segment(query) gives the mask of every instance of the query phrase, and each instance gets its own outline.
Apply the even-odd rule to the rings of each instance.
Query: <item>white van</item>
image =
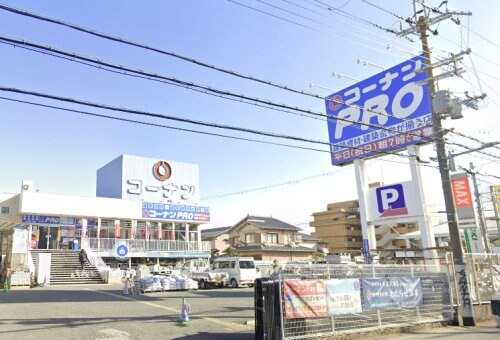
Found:
[[[221,257],[214,260],[213,265],[213,272],[225,272],[229,274],[229,283],[231,287],[235,288],[242,285],[245,285],[252,288],[257,277],[257,271],[255,263],[253,257]]]

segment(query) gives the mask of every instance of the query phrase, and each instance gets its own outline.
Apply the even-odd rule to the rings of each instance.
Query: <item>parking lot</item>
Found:
[[[254,339],[254,326],[245,324],[247,320],[254,321],[253,289],[249,288],[200,290],[196,291],[172,291],[149,293],[138,295],[123,295],[123,285],[83,285],[81,286],[54,286],[15,290],[8,292],[0,292],[0,339],[160,339]],[[189,305],[189,323],[179,323],[183,297]]]

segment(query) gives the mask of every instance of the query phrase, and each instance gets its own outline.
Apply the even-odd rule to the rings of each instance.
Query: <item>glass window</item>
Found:
[[[9,207],[1,207],[1,214],[9,214],[9,210],[10,211]]]
[[[250,243],[255,243],[255,234],[246,234],[245,237],[245,241],[247,244]]]
[[[266,236],[266,241],[271,244],[277,244],[278,242],[278,234],[276,233],[267,233]]]
[[[239,264],[241,269],[251,269],[255,268],[255,263],[252,261],[240,261]]]

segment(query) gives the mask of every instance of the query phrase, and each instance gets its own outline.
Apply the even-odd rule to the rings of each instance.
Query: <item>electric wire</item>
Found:
[[[56,19],[49,18],[25,11],[23,11],[7,6],[0,4],[0,9],[30,17],[44,21],[50,22],[90,34],[103,38],[130,45],[143,48],[185,60],[196,64],[202,66],[210,68],[242,78],[262,83],[268,85],[273,86],[294,92],[307,95],[318,98],[325,99],[325,98],[318,95],[299,90],[293,89],[287,86],[256,78],[233,71],[214,66],[197,60],[159,49],[142,44],[126,40],[122,38],[114,37],[79,26],[61,21]]]
[[[331,146],[340,146],[344,148],[363,151],[370,151],[379,154],[396,155],[402,157],[407,157],[394,152],[382,150],[374,151],[368,150],[362,146],[356,146],[340,145],[323,141],[304,138],[300,137],[274,133],[246,128],[196,120],[175,116],[149,112],[127,108],[122,108],[114,106],[86,101],[65,97],[31,91],[24,90],[10,87],[0,86],[0,91],[9,92],[50,99],[63,102],[76,104],[118,112],[122,112],[137,115],[163,119],[186,123],[214,128],[223,129],[247,133],[270,137],[296,141]]]
[[[122,65],[115,64],[98,59],[84,56],[72,52],[68,52],[58,49],[22,40],[0,36],[0,41],[23,45],[46,51],[48,55],[59,54],[70,58],[65,60],[77,59],[96,64],[117,70],[126,71],[135,74],[137,74],[151,78],[164,80],[173,85],[178,84],[186,88],[195,88],[215,93],[224,96],[229,96],[235,98],[248,100],[263,104],[300,112],[313,116],[320,117],[327,119],[354,123],[367,128],[375,128],[399,135],[406,135],[421,138],[420,134],[409,132],[400,132],[393,128],[371,123],[357,122],[349,119],[332,116],[323,113],[310,110],[277,103],[271,101],[239,94],[224,90],[217,89],[209,86],[195,83],[153,73],[142,70],[129,68]],[[372,112],[377,114],[396,118],[402,121],[406,121],[406,119],[393,116],[361,106],[346,103],[340,100],[331,99],[331,101],[361,110]],[[433,126],[428,123],[427,127]]]
[[[387,40],[395,42],[399,44],[405,43],[401,39],[401,37],[397,36],[398,40],[393,38],[393,36],[384,35],[377,32],[378,31],[373,31],[363,28],[365,27],[360,25],[354,24],[353,26],[353,22],[348,23],[337,18],[335,20],[336,23],[339,23],[351,28],[354,27],[367,34]],[[313,13],[327,19],[332,19],[331,16],[306,7],[289,0],[280,0],[291,5],[302,9],[308,12]],[[407,48],[413,48],[412,44],[405,44]],[[423,52],[416,50],[413,54],[417,55]]]
[[[276,5],[271,4],[263,0],[255,0],[260,3],[264,4],[278,10],[283,11],[289,14],[297,16],[301,18],[309,21],[344,33],[348,35],[351,35],[358,38],[358,39],[367,40],[370,42],[386,47],[386,43],[375,41],[365,36],[333,26],[329,24],[324,23],[314,19],[286,9]],[[338,36],[337,38],[353,43],[350,39],[346,38],[343,36]],[[229,1],[233,2],[230,0]]]
[[[157,127],[185,132],[225,138],[238,140],[271,145],[280,146],[297,149],[300,149],[325,153],[330,153],[330,151],[295,145],[279,143],[267,141],[234,136],[203,131],[171,126],[167,125],[124,118],[95,113],[87,111],[73,109],[57,106],[39,103],[23,100],[0,96],[0,99],[3,100],[25,104],[41,107],[70,112],[101,118],[149,126]]]
[[[0,4],[0,9],[2,9],[17,14],[60,25],[93,35],[103,38],[137,47],[144,48],[156,52],[179,58],[183,60],[192,62],[198,65],[206,67],[235,76],[249,80],[255,81],[289,91],[319,99],[325,100],[327,98],[300,90],[294,89],[288,86],[275,83],[270,81],[264,80],[249,76],[229,70],[217,67],[197,60],[159,49],[135,42],[132,42],[119,37],[115,37],[86,28],[51,18],[46,17]],[[368,109],[354,105],[350,106],[360,109]],[[24,41],[18,41],[18,43],[24,43]],[[384,113],[376,112],[375,113],[384,115],[382,114]],[[349,104],[341,103],[347,106]],[[328,116],[326,115],[320,114],[323,116]]]
[[[307,25],[301,24],[295,21],[287,19],[282,17],[262,10],[239,2],[234,0],[227,0],[227,1],[246,8],[257,12],[263,14],[270,16],[274,18],[306,28],[317,33],[320,33],[333,38],[340,39],[359,46],[376,51],[377,52],[386,54],[394,56],[400,58],[402,57],[398,55],[393,53],[388,52],[387,50],[374,47],[359,42],[342,36],[333,35],[327,32],[322,31],[314,28]],[[413,54],[413,52],[409,52],[414,56],[418,54]]]
[[[105,39],[124,44],[148,50],[173,57],[201,66],[248,80],[257,82],[292,92],[324,100],[327,98],[316,94],[293,88],[289,86],[243,74],[238,72],[213,65],[188,57],[175,53],[149,46],[144,44],[105,34],[94,30],[56,19],[43,16],[30,12],[20,10],[15,8],[0,4],[0,9],[39,20],[48,22],[66,27]],[[21,41],[17,43],[22,43]]]

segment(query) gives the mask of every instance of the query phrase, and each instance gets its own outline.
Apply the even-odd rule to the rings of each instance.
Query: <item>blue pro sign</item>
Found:
[[[72,217],[47,216],[37,215],[22,215],[22,223],[37,224],[60,225],[75,225],[76,223],[76,219]]]
[[[163,220],[181,221],[188,222],[210,222],[210,216],[209,207],[194,206],[169,204],[144,202],[142,209],[142,218],[151,218]]]
[[[349,163],[356,159],[370,157],[382,151],[399,149],[412,144],[427,142],[433,134],[431,107],[428,86],[425,82],[426,73],[421,71],[424,66],[424,60],[422,56],[417,56],[354,85],[333,94],[326,98],[326,110],[328,117],[329,140],[331,145],[332,165],[340,165]]]

